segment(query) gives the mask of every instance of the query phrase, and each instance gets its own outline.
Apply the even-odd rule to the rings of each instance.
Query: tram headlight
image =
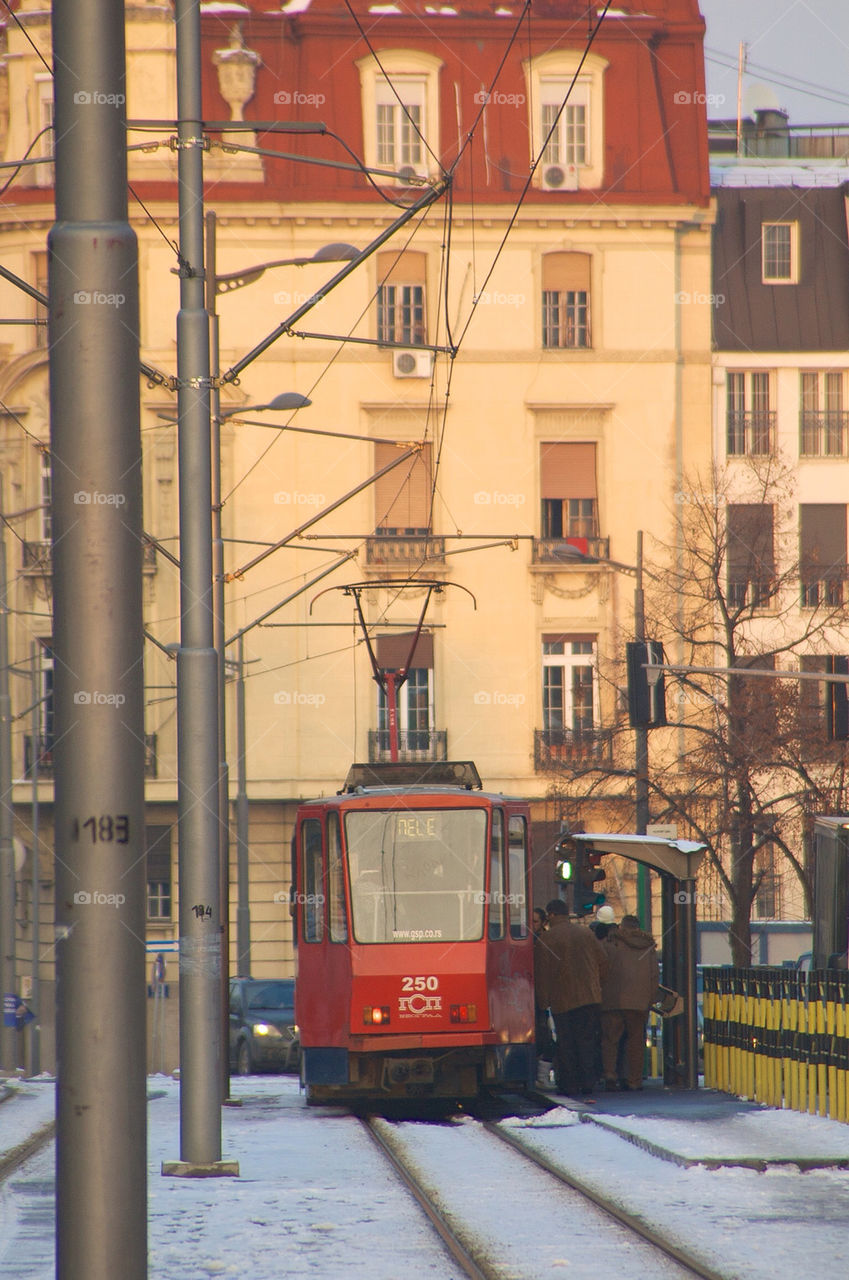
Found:
[[[365,1006],[363,1012],[363,1020],[365,1025],[387,1025],[390,1021],[390,1010],[388,1006]]]
[[[477,1019],[476,1004],[450,1005],[450,1022],[460,1024],[474,1023]]]

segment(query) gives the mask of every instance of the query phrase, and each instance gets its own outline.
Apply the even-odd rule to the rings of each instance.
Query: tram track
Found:
[[[479,1280],[514,1280],[547,1274],[550,1265],[563,1265],[563,1259],[546,1259],[544,1250],[567,1248],[574,1276],[594,1276],[605,1269],[599,1250],[621,1250],[623,1243],[644,1253],[642,1273],[680,1279],[696,1276],[701,1280],[730,1280],[730,1275],[719,1271],[647,1222],[563,1170],[491,1119],[436,1126],[397,1124],[372,1116],[361,1121],[426,1215],[464,1274]],[[492,1205],[482,1213],[468,1189],[478,1181],[509,1189],[509,1198],[495,1214]],[[544,1236],[530,1234],[530,1244],[519,1243],[523,1227],[526,1232],[537,1216],[543,1224]],[[544,1247],[537,1261],[526,1251],[535,1239]],[[440,1131],[434,1152],[427,1151],[433,1134]],[[502,1146],[505,1163],[495,1149],[496,1143]],[[522,1205],[529,1211],[523,1224]]]

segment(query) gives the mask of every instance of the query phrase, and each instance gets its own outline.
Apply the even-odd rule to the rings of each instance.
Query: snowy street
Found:
[[[223,1155],[240,1163],[240,1177],[196,1180],[162,1177],[161,1163],[179,1156],[179,1084],[165,1076],[149,1078],[149,1276],[154,1280],[250,1275],[255,1280],[311,1275],[393,1280],[415,1276],[451,1280],[461,1274],[420,1209],[357,1119],[336,1108],[307,1108],[292,1077],[250,1077],[233,1081],[233,1097],[243,1105],[223,1109]],[[555,1105],[544,1115],[502,1121],[500,1126],[587,1186],[661,1231],[709,1270],[736,1280],[780,1280],[835,1271],[841,1266],[849,1197],[849,1144],[849,1127],[817,1117],[762,1109],[712,1093],[682,1094],[655,1088],[638,1095],[602,1095],[593,1106]],[[445,1122],[379,1122],[410,1158],[464,1233],[490,1244],[504,1277],[534,1277],[560,1270],[577,1280],[596,1280],[600,1268],[627,1265],[633,1274],[684,1275],[678,1263],[653,1256],[651,1248],[488,1134],[477,1120],[461,1117]],[[0,1277],[43,1280],[53,1277],[52,1143],[14,1170],[0,1188]],[[53,1083],[23,1081],[0,1107],[0,1159],[51,1119]],[[802,1173],[797,1162],[822,1166]]]

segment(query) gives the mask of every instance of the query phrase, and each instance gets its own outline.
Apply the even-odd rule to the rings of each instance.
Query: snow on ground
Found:
[[[307,1277],[353,1280],[456,1280],[458,1272],[419,1210],[357,1121],[336,1108],[306,1108],[296,1080],[284,1077],[234,1079],[231,1092],[244,1105],[223,1110],[222,1156],[240,1162],[239,1178],[185,1179],[161,1176],[161,1162],[179,1159],[179,1084],[167,1076],[149,1080],[149,1280],[199,1280],[229,1276],[265,1280]],[[849,1170],[801,1171],[793,1164],[757,1171],[739,1168],[683,1167],[654,1157],[610,1129],[610,1125],[688,1159],[759,1154],[777,1159],[843,1157],[849,1147],[849,1127],[816,1117],[729,1104],[725,1110],[707,1096],[697,1098],[698,1120],[682,1118],[675,1097],[632,1101],[614,1096],[603,1110],[557,1106],[543,1116],[504,1122],[511,1132],[603,1194],[611,1193],[626,1210],[654,1223],[733,1280],[796,1280],[800,1277],[845,1274],[845,1225],[849,1217]],[[602,1232],[545,1207],[521,1166],[503,1164],[493,1141],[470,1120],[439,1125],[387,1125],[391,1131],[411,1130],[417,1161],[452,1171],[481,1236],[507,1234],[513,1240],[510,1269],[523,1279],[542,1270],[580,1280],[598,1280]],[[51,1206],[52,1144],[11,1178],[0,1194],[0,1280],[53,1280]],[[54,1082],[16,1082],[14,1096],[0,1104],[0,1158],[52,1118]],[[638,1276],[658,1274],[655,1263],[646,1271],[629,1244],[606,1269]],[[467,1137],[478,1154],[474,1176],[451,1139]],[[586,1261],[580,1261],[572,1238],[587,1235]]]
[[[505,1145],[470,1118],[441,1125],[416,1123],[380,1126],[436,1200],[465,1243],[500,1261],[499,1274],[519,1280],[550,1280],[551,1275],[561,1272],[572,1280],[597,1280],[599,1274],[649,1276],[661,1280],[684,1277],[692,1274],[655,1249]]]
[[[348,1280],[454,1279],[458,1272],[418,1208],[357,1120],[333,1108],[306,1108],[295,1079],[254,1077],[232,1081],[231,1094],[244,1105],[224,1108],[222,1156],[240,1162],[239,1178],[187,1179],[160,1176],[161,1161],[179,1159],[179,1086],[163,1084],[167,1095],[149,1105],[149,1218],[150,1280],[202,1280],[214,1276],[250,1276],[252,1280],[280,1280],[284,1277],[335,1277],[341,1274]]]
[[[40,1077],[34,1080],[10,1081],[0,1106],[0,1169],[21,1144],[37,1131],[53,1121],[55,1112],[55,1080],[50,1077]]]
[[[849,1210],[849,1172],[841,1170],[801,1172],[793,1165],[758,1172],[748,1169],[691,1167],[687,1169],[656,1158],[594,1122],[564,1128],[554,1112],[555,1125],[546,1128],[544,1119],[532,1125],[511,1124],[511,1132],[590,1188],[612,1198],[628,1212],[643,1218],[713,1267],[740,1280],[795,1280],[799,1277],[845,1274],[845,1236]],[[707,1146],[716,1151],[739,1149],[740,1127],[732,1117],[690,1127],[701,1134],[693,1146],[704,1152]],[[627,1121],[647,1134],[658,1146],[658,1134],[674,1122],[631,1117]],[[816,1152],[824,1124],[844,1133],[845,1126],[822,1120],[817,1126],[809,1125],[809,1155]],[[774,1123],[780,1131],[789,1117],[777,1111],[762,1111],[765,1135]]]
[[[591,1121],[632,1139],[645,1141],[663,1149],[683,1162],[696,1161],[729,1164],[758,1161],[773,1163],[801,1161],[809,1166],[812,1161],[824,1167],[843,1161],[849,1164],[849,1126],[832,1122],[819,1116],[789,1111],[754,1110],[709,1126],[684,1120],[662,1120],[655,1117],[627,1116],[593,1116]]]

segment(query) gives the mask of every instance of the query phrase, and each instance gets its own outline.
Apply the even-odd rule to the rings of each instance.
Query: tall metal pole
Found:
[[[635,731],[635,814],[636,834],[645,835],[649,819],[648,731],[646,726],[636,726]],[[645,642],[645,612],[643,582],[643,533],[639,530],[637,534],[635,595],[634,600],[634,621],[635,641]],[[637,874],[637,913],[644,929],[651,930],[651,921],[650,871],[646,866],[639,864]]]
[[[119,0],[55,0],[52,8],[55,96],[56,219],[48,239],[54,634],[57,1083],[56,1274],[59,1280],[144,1280],[147,1274],[146,1199],[144,710],[143,703],[142,503],[139,389],[138,249],[127,211],[124,6]]]
[[[210,325],[211,485],[214,640],[217,662],[218,706],[218,803],[222,981],[221,986],[221,1043],[222,1099],[229,1099],[229,993],[230,941],[229,812],[229,774],[226,743],[226,689],[224,567],[224,546],[222,532],[221,429],[219,375],[219,322],[217,311],[216,214],[210,210],[205,217],[206,251],[206,307]]]
[[[247,790],[246,749],[246,722],[244,637],[240,634],[238,641],[236,700],[237,720],[237,784],[236,811],[238,887],[237,902],[237,972],[243,976],[249,976],[251,972],[250,909],[249,902],[249,812]]]
[[[13,837],[14,831],[14,818],[12,802],[11,707],[9,688],[8,645],[8,621],[5,528],[0,527],[0,995],[3,1015],[0,1027],[0,1070],[11,1073],[15,1072],[17,1046],[15,1017],[16,999],[15,947],[16,933],[15,903],[16,893]],[[2,482],[0,482],[0,511],[2,511]]]
[[[203,154],[199,0],[175,0],[178,110],[178,164],[181,304],[177,322],[180,530],[181,643],[177,658],[180,977],[180,1049],[181,1161],[163,1164],[163,1173],[185,1174],[237,1172],[221,1163],[221,905],[219,863],[218,670],[215,647],[212,584],[210,407],[210,334],[204,294]]]
[[[39,833],[40,823],[38,790],[41,753],[40,729],[41,707],[40,674],[40,644],[35,640],[32,649],[32,712],[31,731],[32,735],[31,766],[32,770],[31,789],[32,862],[31,877],[32,915],[32,970],[30,1008],[34,1016],[30,1029],[30,1074],[35,1077],[40,1071],[40,1020],[41,1014],[40,971],[40,846]]]

